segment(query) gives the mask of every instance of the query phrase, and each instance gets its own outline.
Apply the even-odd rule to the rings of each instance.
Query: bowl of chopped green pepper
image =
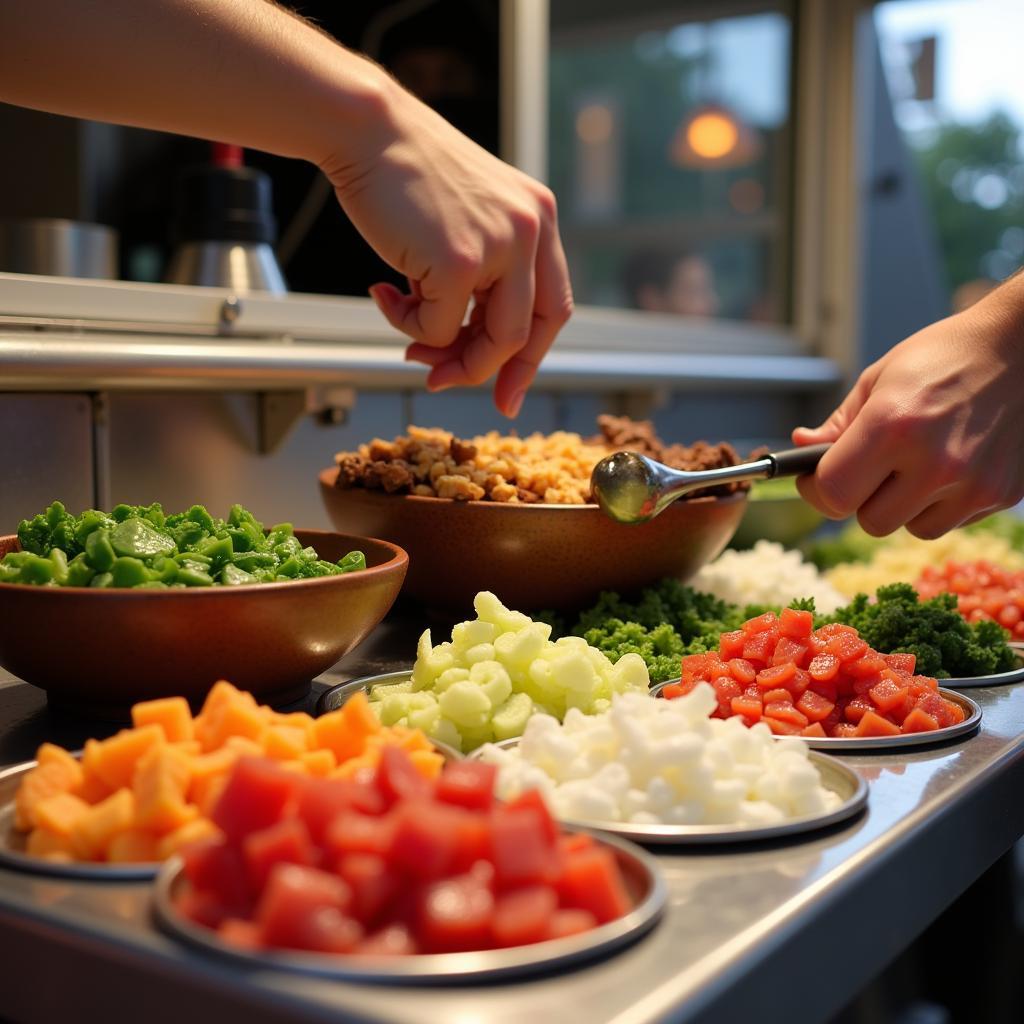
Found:
[[[227,678],[268,702],[282,704],[305,695],[313,678],[355,647],[382,619],[398,596],[409,561],[403,549],[385,541],[322,531],[296,531],[288,522],[267,528],[238,504],[221,520],[200,506],[167,516],[159,504],[144,506],[119,505],[109,512],[91,509],[75,517],[56,501],[42,513],[20,524],[17,535],[0,537],[0,665],[21,679],[47,690],[51,703],[76,712],[119,718],[135,701],[180,694],[198,703],[216,680]]]

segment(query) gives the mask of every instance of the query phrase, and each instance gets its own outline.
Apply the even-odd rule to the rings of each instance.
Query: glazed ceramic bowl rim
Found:
[[[336,481],[339,470],[337,466],[322,470],[318,475],[321,485],[341,493],[357,493],[395,500],[403,500],[410,504],[438,505],[523,511],[587,511],[604,514],[595,502],[574,504],[537,502],[533,503],[518,502],[514,503],[489,500],[463,500],[433,496],[406,494],[389,494],[382,490],[362,487],[336,488]],[[749,491],[737,491],[727,495],[718,496],[708,495],[682,500],[671,506],[665,511],[699,503],[720,502],[724,504],[749,499]]]
[[[392,555],[387,561],[358,571],[328,576],[253,584],[239,584],[230,586],[190,587],[163,590],[132,587],[109,588],[36,586],[20,583],[0,583],[0,593],[35,593],[104,596],[108,599],[130,595],[143,599],[164,599],[186,597],[190,600],[223,596],[229,594],[275,593],[286,587],[289,592],[307,588],[344,585],[341,581],[381,576],[408,565],[409,557],[405,550],[392,542],[372,537],[361,537],[336,531],[295,528],[294,533],[318,534],[324,537],[350,537],[354,540],[371,541],[389,551]],[[0,544],[18,539],[16,534],[0,535]]]

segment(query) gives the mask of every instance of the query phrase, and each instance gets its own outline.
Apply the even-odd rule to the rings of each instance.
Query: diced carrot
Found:
[[[719,640],[719,651],[722,659],[728,661],[732,659],[741,657],[746,637],[743,629],[734,631],[722,633]]]
[[[882,656],[869,652],[855,661],[851,661],[844,665],[844,670],[856,678],[860,678],[878,675],[885,669],[892,666],[888,665]]]
[[[279,760],[300,758],[303,753],[307,752],[306,734],[304,729],[286,725],[269,725],[264,738],[264,746],[267,756]]]
[[[435,779],[440,775],[444,762],[444,757],[437,751],[417,750],[410,753],[410,758],[419,773],[429,779]]]
[[[318,777],[326,777],[336,766],[336,760],[333,753],[327,749],[319,749],[304,752],[300,757],[310,775]]]
[[[800,735],[807,737],[820,738],[825,738],[826,734],[821,722],[816,721],[801,730]]]
[[[791,662],[799,667],[803,665],[809,650],[808,644],[781,635],[772,657],[772,664],[776,666],[786,663]]]
[[[76,821],[70,836],[72,847],[78,857],[88,860],[105,859],[107,848],[114,836],[131,828],[134,821],[135,809],[134,795],[130,789],[120,789],[114,794],[92,807]]]
[[[226,703],[207,718],[196,722],[196,734],[202,744],[204,752],[208,752],[226,744],[230,738],[245,738],[260,745],[267,728],[266,723],[254,703],[237,699]]]
[[[78,763],[73,763],[73,772],[64,762],[52,760],[29,771],[23,779],[15,795],[15,827],[24,832],[36,826],[36,808],[41,801],[58,794],[71,792],[81,780],[82,770]]]
[[[170,746],[152,748],[139,762],[133,783],[133,790],[136,802],[135,820],[138,825],[160,834],[176,829],[198,815],[198,809],[185,801],[191,780],[191,758]]]
[[[138,761],[153,747],[166,744],[162,727],[154,724],[135,729],[125,729],[110,738],[99,743],[92,766],[96,774],[113,790],[130,787]]]
[[[90,805],[80,798],[67,792],[59,792],[38,801],[34,809],[36,827],[64,836],[70,835],[77,820],[88,811]]]
[[[762,691],[762,704],[767,705],[771,703],[791,702],[791,695],[788,689],[782,687],[770,690]]]
[[[792,723],[776,718],[763,717],[761,721],[767,724],[773,734],[782,735],[797,735],[801,732],[801,727]]]
[[[853,630],[852,632],[835,635],[830,638],[828,645],[828,651],[838,657],[841,662],[852,662],[862,657],[869,649],[868,644]]]
[[[188,703],[183,697],[169,697],[134,704],[131,711],[133,724],[136,728],[152,724],[159,725],[163,730],[165,738],[168,742],[191,740],[194,736],[194,728],[192,716]]]
[[[761,631],[749,635],[742,650],[742,657],[746,660],[764,665],[768,664],[775,646],[775,634],[771,631]]]
[[[828,734],[835,738],[848,738],[856,735],[856,726],[848,722],[839,722],[833,727],[832,731]]]
[[[728,660],[729,670],[733,678],[744,687],[755,681],[756,675],[756,671],[753,665],[744,659],[739,657],[735,657]]]
[[[56,862],[68,862],[74,860],[74,854],[69,836],[56,833],[46,829],[35,828],[29,833],[26,843],[26,851],[29,855]]]
[[[855,729],[855,735],[859,737],[868,737],[898,735],[900,732],[900,728],[873,711],[867,711],[861,718]]]
[[[854,724],[858,724],[866,713],[876,713],[876,709],[874,704],[869,697],[863,696],[858,696],[849,701],[843,710],[844,719]]]
[[[157,851],[158,843],[156,837],[151,833],[142,829],[130,828],[113,836],[107,849],[107,860],[112,863],[147,863],[159,860]]]
[[[776,630],[779,624],[779,620],[775,614],[771,612],[766,613],[746,621],[743,625],[743,631],[747,633],[748,637],[763,632]]]

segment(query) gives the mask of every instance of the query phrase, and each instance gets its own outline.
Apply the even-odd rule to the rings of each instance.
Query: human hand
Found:
[[[431,390],[482,383],[496,373],[494,402],[505,415],[515,417],[540,363],[572,311],[572,290],[558,229],[555,200],[550,190],[482,149],[391,81],[384,88],[379,120],[355,142],[346,138],[342,151],[321,163],[346,214],[380,256],[409,280],[408,295],[388,283],[376,284],[369,292],[389,322],[412,339],[406,357],[431,366],[426,385]]]
[[[1006,287],[965,312],[926,327],[898,345],[863,372],[852,391],[821,427],[795,429],[792,440],[799,445],[833,441],[814,474],[797,479],[801,495],[832,519],[854,515],[870,535],[883,536],[904,525],[916,536],[930,540],[956,527],[1017,503],[1024,495],[1024,454],[1021,447],[1021,425],[1024,420],[1024,394],[1019,373],[1024,366],[1024,340],[1020,335],[1023,289]]]

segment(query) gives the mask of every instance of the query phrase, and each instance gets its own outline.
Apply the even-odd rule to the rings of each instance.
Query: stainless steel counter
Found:
[[[670,887],[671,909],[653,932],[619,955],[558,976],[500,985],[410,988],[344,984],[243,969],[195,954],[155,931],[149,924],[146,886],[75,883],[0,871],[0,1009],[14,1021],[52,1019],[62,1013],[93,1020],[101,1011],[120,1021],[130,1005],[147,1021],[244,1019],[248,1022],[306,1020],[467,1024],[563,1024],[576,1021],[636,1024],[652,1021],[823,1021],[843,1006],[1024,832],[1024,685],[971,692],[985,710],[981,732],[961,742],[894,756],[864,754],[845,758],[870,781],[869,809],[853,823],[808,840],[656,854]],[[44,736],[72,744],[97,731],[96,725],[52,719],[38,691],[8,679],[0,688],[0,762],[25,759]],[[371,644],[340,664],[321,683],[399,667],[413,655],[409,630],[393,624],[378,631]]]

